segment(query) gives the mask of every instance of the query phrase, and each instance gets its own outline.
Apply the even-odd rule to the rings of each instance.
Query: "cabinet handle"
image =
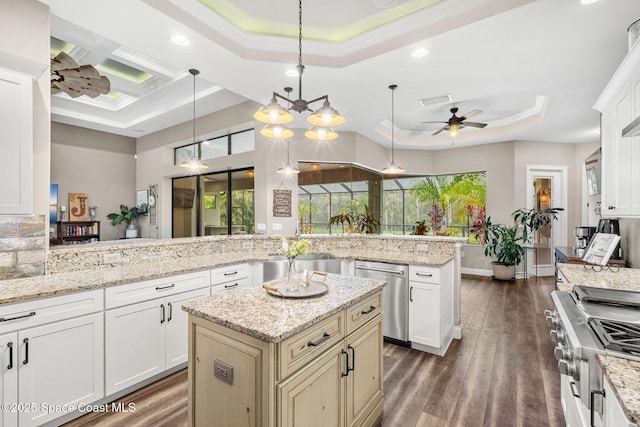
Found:
[[[224,276],[230,276],[238,274],[238,271],[234,271],[232,272],[224,273]]]
[[[175,283],[170,285],[164,286],[160,286],[155,288],[157,292],[158,291],[163,290],[170,289],[174,287],[175,287]]]
[[[9,342],[7,345],[7,346],[9,350],[9,363],[7,367],[7,370],[9,370],[13,368],[13,342]]]
[[[429,274],[424,273],[416,272],[416,276],[425,277],[433,277],[433,274],[429,273]]]
[[[23,361],[23,365],[24,365],[28,364],[29,352],[29,339],[24,337],[23,342],[25,345],[25,358]]]
[[[346,357],[345,364],[345,368],[346,372],[342,372],[340,377],[344,377],[348,376],[349,372],[349,357],[348,352],[343,349],[341,349],[341,354],[344,354]]]
[[[232,285],[225,285],[224,288],[227,289],[233,288],[238,286],[239,285],[237,282]]]
[[[413,302],[412,294],[413,288],[411,285],[410,289],[409,298],[410,302]]]
[[[347,372],[356,370],[355,369],[355,348],[348,344],[347,349],[352,351],[351,363],[351,367],[350,369],[347,365]]]
[[[309,347],[313,346],[317,346],[326,341],[330,338],[330,335],[328,333],[324,332],[322,337],[316,341],[309,341],[307,345]]]
[[[24,315],[18,316],[11,318],[0,318],[0,322],[4,322],[16,320],[24,318],[31,317],[36,315],[36,312],[34,311]]]
[[[170,302],[168,303],[169,311],[169,315],[167,321],[168,322],[170,322],[172,319],[172,303]]]
[[[377,308],[374,306],[372,304],[368,310],[363,310],[362,309],[361,314],[364,315],[368,314],[372,312]]]
[[[163,324],[165,321],[165,308],[164,304],[162,304],[160,305],[161,309],[161,319],[160,324]]]
[[[606,398],[604,390],[591,390],[590,395],[590,423],[591,427],[597,427],[595,426],[594,415],[595,411],[594,410],[594,398],[596,394],[600,395],[604,398]]]
[[[615,208],[615,206],[608,206],[607,209],[610,210],[614,210]]]

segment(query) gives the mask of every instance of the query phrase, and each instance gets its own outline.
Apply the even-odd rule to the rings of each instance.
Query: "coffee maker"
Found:
[[[582,226],[580,227],[575,227],[575,233],[576,239],[574,249],[581,250],[586,249],[593,235],[596,231],[596,227],[586,226]]]
[[[599,222],[596,232],[600,233],[604,233],[620,235],[620,228],[618,219],[606,218],[602,218]],[[610,259],[622,259],[622,253],[620,244],[619,242]]]

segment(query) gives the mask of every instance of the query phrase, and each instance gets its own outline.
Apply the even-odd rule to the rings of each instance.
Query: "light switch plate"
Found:
[[[253,249],[253,242],[243,242],[243,249]]]
[[[282,230],[282,224],[280,223],[273,223],[272,225],[272,229],[275,230]]]
[[[421,252],[428,252],[428,244],[425,243],[421,243],[416,245],[416,251]]]
[[[122,258],[121,253],[110,253],[104,254],[103,261],[104,264],[113,264],[122,263]]]
[[[267,241],[263,242],[263,248],[266,249],[272,249],[273,247],[273,242],[271,241]]]
[[[259,231],[266,231],[266,224],[264,223],[257,223],[256,226],[256,230]]]

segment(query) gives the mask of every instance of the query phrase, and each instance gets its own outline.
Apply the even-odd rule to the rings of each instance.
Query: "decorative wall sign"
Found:
[[[273,190],[273,217],[291,217],[291,202],[292,194],[291,190],[279,190],[275,189],[277,190]]]
[[[89,212],[89,208],[87,205],[87,195],[83,193],[69,193],[69,221],[89,221],[90,217]]]

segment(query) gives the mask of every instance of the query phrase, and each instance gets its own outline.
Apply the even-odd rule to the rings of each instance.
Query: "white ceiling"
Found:
[[[459,146],[511,140],[526,140],[575,143],[599,141],[599,114],[591,107],[627,52],[627,27],[640,17],[640,0],[602,0],[592,5],[581,5],[580,0],[380,0],[303,2],[303,6],[303,98],[311,99],[328,94],[332,105],[346,117],[348,122],[335,130],[355,131],[385,146],[390,146],[391,92],[387,86],[395,83],[395,141],[397,146],[424,149],[450,148],[452,141],[446,132],[432,136],[438,125],[419,123],[423,121],[447,121],[451,106],[460,107],[459,115],[474,109],[484,110],[471,121],[489,123],[484,129],[464,128],[455,143]],[[284,72],[296,65],[298,52],[297,27],[298,2],[294,0],[271,2],[253,0],[41,0],[51,6],[51,35],[79,46],[72,54],[81,64],[96,64],[108,57],[155,76],[141,86],[109,75],[113,88],[129,96],[123,100],[76,98],[59,95],[52,96],[52,120],[133,137],[142,136],[192,119],[193,81],[188,68],[200,69],[196,82],[198,117],[250,99],[264,105],[274,90],[284,95],[283,87],[294,86],[293,98],[297,98],[298,77],[287,77]],[[450,94],[454,101],[423,107],[418,100]],[[187,47],[176,46],[169,38],[175,34],[187,35],[191,42]],[[417,47],[426,47],[430,54],[416,60],[409,55]],[[292,127],[306,127],[304,117],[298,117]]]

